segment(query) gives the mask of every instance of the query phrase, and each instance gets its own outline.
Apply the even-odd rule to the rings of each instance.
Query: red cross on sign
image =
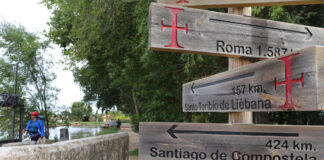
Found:
[[[161,30],[162,32],[164,28],[168,28],[172,29],[172,39],[170,44],[165,46],[166,47],[181,48],[185,48],[181,46],[178,43],[177,37],[178,33],[178,30],[185,30],[187,35],[188,31],[188,26],[186,23],[186,27],[180,27],[179,28],[177,19],[178,17],[178,13],[179,11],[183,11],[183,9],[174,8],[166,7],[167,8],[171,10],[172,14],[172,25],[170,26],[164,25],[163,20],[161,22]]]
[[[301,78],[297,79],[291,79],[291,62],[294,57],[300,54],[301,53],[297,53],[281,58],[277,59],[284,61],[285,65],[285,81],[279,82],[278,83],[276,77],[275,80],[275,91],[277,88],[277,86],[282,85],[286,85],[286,100],[284,105],[282,106],[280,106],[280,108],[288,110],[293,110],[296,108],[301,108],[301,107],[294,104],[292,100],[292,91],[291,84],[300,82],[303,88],[304,86],[304,75],[305,74],[301,73]]]
[[[180,1],[176,2],[177,4],[182,3],[189,3],[189,1],[185,0],[178,0]]]

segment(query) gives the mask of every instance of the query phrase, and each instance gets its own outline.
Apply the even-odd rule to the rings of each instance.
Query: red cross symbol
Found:
[[[187,35],[188,31],[188,26],[186,23],[186,27],[179,27],[177,22],[178,14],[179,11],[183,11],[183,9],[174,8],[166,7],[167,8],[171,10],[172,14],[172,24],[173,25],[169,26],[163,24],[163,19],[161,22],[161,30],[162,32],[164,28],[168,28],[172,29],[172,39],[170,44],[165,46],[166,47],[183,48],[185,47],[183,47],[178,44],[177,36],[178,34],[178,30],[185,30]]]
[[[185,0],[178,0],[180,1],[176,2],[177,4],[180,3],[189,3],[189,1]]]
[[[293,110],[296,108],[301,108],[301,107],[294,104],[292,100],[292,94],[291,84],[300,82],[303,88],[304,86],[304,75],[305,74],[301,73],[301,78],[297,79],[291,79],[291,62],[294,57],[300,54],[301,53],[297,53],[281,58],[277,59],[284,61],[285,65],[285,81],[279,82],[278,83],[276,77],[275,80],[275,91],[277,88],[277,86],[282,85],[286,85],[286,100],[284,105],[282,106],[280,106],[280,108],[288,110]]]

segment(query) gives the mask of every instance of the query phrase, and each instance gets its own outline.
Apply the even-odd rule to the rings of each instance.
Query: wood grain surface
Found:
[[[319,4],[323,4],[324,0],[158,0],[158,3],[162,3],[171,5],[175,5],[187,7],[200,8],[220,8],[239,7],[260,6],[268,6],[289,5],[298,5]]]
[[[260,19],[244,16],[223,13],[213,12],[205,10],[181,7],[152,3],[150,7],[149,22],[149,48],[153,50],[176,52],[185,52],[199,54],[233,57],[271,58],[281,56],[297,50],[315,45],[324,45],[324,29],[319,28]]]
[[[253,122],[253,113],[251,112],[230,112],[228,115],[228,123],[231,124],[252,124]],[[229,57],[228,60],[228,70],[234,69],[237,68],[253,63],[253,61],[256,61],[256,59],[247,59],[243,57],[244,58],[233,58]],[[240,7],[236,8],[228,8],[228,13],[231,14],[243,15],[247,16],[251,16],[252,14],[252,8],[250,7]],[[255,113],[256,116],[261,113]]]
[[[283,111],[314,111],[323,110],[324,106],[324,81],[324,47],[316,46],[300,50],[294,53],[277,58],[270,59],[262,61],[208,77],[187,83],[183,85],[183,112],[234,112],[253,111],[260,112]]]
[[[250,125],[209,124],[171,123],[140,123],[140,138],[139,159],[144,160],[190,160],[265,160],[323,160],[324,154],[324,138],[321,138],[324,132],[324,127],[294,126]]]

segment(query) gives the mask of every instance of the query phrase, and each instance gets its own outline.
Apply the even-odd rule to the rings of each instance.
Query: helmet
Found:
[[[33,112],[29,114],[32,116],[38,116],[39,115],[38,112]]]

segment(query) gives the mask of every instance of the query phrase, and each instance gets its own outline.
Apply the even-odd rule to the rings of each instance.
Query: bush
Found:
[[[136,115],[132,115],[134,116],[131,116],[131,123],[132,129],[133,131],[138,133],[139,132],[139,128],[140,116]]]

